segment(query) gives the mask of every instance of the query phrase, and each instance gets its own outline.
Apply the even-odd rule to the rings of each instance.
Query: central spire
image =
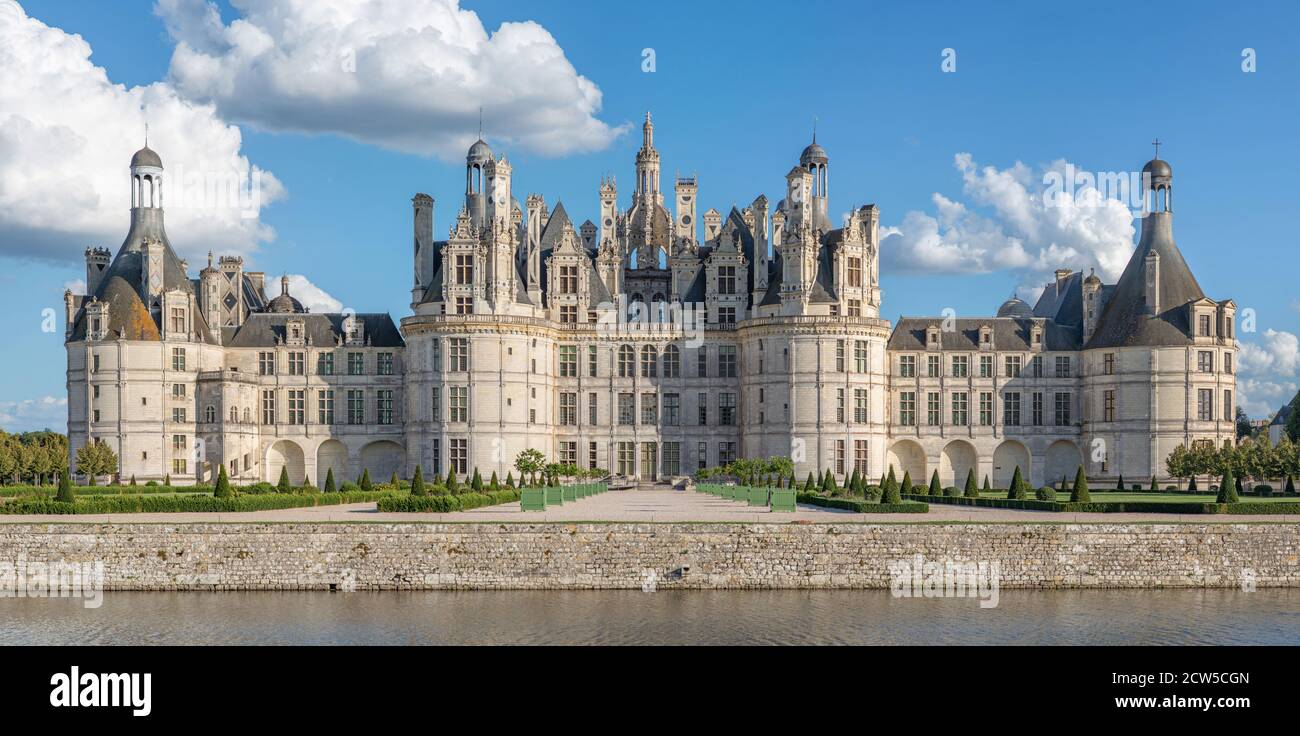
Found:
[[[648,110],[645,115],[645,120],[643,126],[643,149],[648,150],[653,149],[653,131],[654,129],[651,117],[651,113]]]

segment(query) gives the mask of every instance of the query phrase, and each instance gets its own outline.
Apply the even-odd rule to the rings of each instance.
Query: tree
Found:
[[[905,495],[910,495],[914,493],[913,483],[910,476],[910,471],[905,470],[905,473],[899,489],[900,494]]]
[[[1294,480],[1293,476],[1287,475],[1284,488],[1285,493],[1293,495],[1295,494],[1295,489]]]
[[[543,466],[545,459],[542,453],[538,450],[534,448],[528,448],[521,451],[516,458],[514,465],[515,469],[519,470],[521,474],[521,486],[525,478],[531,474],[534,487],[536,484],[536,474]]]
[[[423,496],[427,495],[423,477],[422,466],[418,463],[413,475],[410,492],[412,496]]]
[[[1159,489],[1157,482],[1156,475],[1151,476],[1150,491],[1158,491]]]
[[[1091,503],[1090,493],[1088,487],[1087,481],[1083,466],[1081,464],[1077,470],[1070,499],[1072,503]]]
[[[226,470],[224,465],[219,465],[218,475],[213,494],[214,498],[227,498],[232,497],[233,493]]]
[[[501,490],[500,483],[498,479],[497,472],[493,471],[490,481],[489,488],[493,491],[497,491]]]
[[[814,474],[810,471],[804,485],[803,491],[807,493],[814,493],[817,489]]]
[[[444,483],[449,493],[455,494],[459,492],[458,482],[455,474],[454,469],[449,469]]]
[[[969,469],[965,484],[964,495],[967,498],[979,498],[979,491],[977,487],[973,468]]]
[[[97,476],[115,473],[118,466],[118,458],[111,448],[103,442],[93,442],[80,447],[76,454],[76,463],[78,471],[88,477],[88,485],[95,485]],[[25,456],[30,454],[30,451],[24,449],[21,455]]]
[[[1237,406],[1235,413],[1236,435],[1238,440],[1253,435],[1253,430],[1249,417],[1241,406]]]
[[[278,493],[289,493],[293,491],[286,465],[281,470],[277,486]]]
[[[1294,443],[1300,442],[1300,393],[1297,394],[1290,403],[1290,410],[1284,426],[1285,430],[1285,435]]]
[[[1226,469],[1222,478],[1216,502],[1221,504],[1232,503],[1238,503],[1239,499],[1236,487],[1236,482],[1231,469]]]
[[[512,472],[508,472],[506,483],[506,487],[511,489],[515,488],[515,483]]]
[[[60,473],[58,490],[56,497],[56,501],[67,503],[74,503],[75,499],[71,484],[71,480],[68,472],[65,470]]]
[[[391,475],[390,479],[389,484],[395,488],[399,487],[399,479],[395,469]]]
[[[1120,474],[1117,479],[1116,488],[1117,491],[1121,491],[1125,490],[1124,480],[1122,474]]]
[[[359,484],[360,489],[364,492],[369,492],[373,491],[373,484],[369,473],[368,468],[364,468]]]
[[[934,496],[942,496],[943,491],[936,469],[932,474],[929,486],[929,495]]]
[[[1008,492],[1008,497],[1013,499],[1022,500],[1027,499],[1028,495],[1027,485],[1024,481],[1021,472],[1020,466],[1018,464],[1015,468]]]
[[[475,467],[471,483],[471,487],[475,493],[482,493],[484,488],[483,480],[477,467]]]
[[[332,468],[331,466],[327,471],[327,475],[323,491],[326,493],[333,493],[337,491],[337,487]]]
[[[898,504],[902,502],[901,494],[898,482],[894,479],[892,466],[891,465],[889,476],[886,481],[886,485],[882,490],[881,503],[888,504]]]

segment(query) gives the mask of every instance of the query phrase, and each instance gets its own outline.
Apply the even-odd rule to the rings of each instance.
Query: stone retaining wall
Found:
[[[999,563],[1002,588],[1207,587],[1300,586],[1300,524],[890,524],[466,524],[346,524],[185,523],[179,524],[0,524],[0,561],[103,561],[107,590],[551,589],[642,588],[651,578],[659,588],[889,588],[891,560]]]

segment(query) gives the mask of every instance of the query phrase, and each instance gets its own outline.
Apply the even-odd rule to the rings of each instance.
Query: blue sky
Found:
[[[880,205],[882,226],[901,230],[882,250],[883,317],[938,313],[989,314],[1017,288],[1026,299],[1054,266],[1091,267],[1115,251],[1114,224],[1063,224],[1050,213],[1030,211],[1000,187],[1010,181],[1041,181],[1042,168],[1062,160],[1089,171],[1136,171],[1152,154],[1153,136],[1175,169],[1176,239],[1206,293],[1256,311],[1258,332],[1243,334],[1241,392],[1250,412],[1260,416],[1296,392],[1300,299],[1293,286],[1300,261],[1295,252],[1300,56],[1293,33],[1300,15],[1294,3],[1178,4],[1157,12],[1129,3],[1093,3],[1085,10],[1046,3],[657,3],[652,5],[567,0],[559,4],[463,0],[490,36],[504,24],[532,20],[554,38],[529,65],[552,70],[499,97],[472,84],[433,91],[373,85],[367,102],[332,99],[330,89],[292,96],[270,84],[227,95],[206,75],[172,60],[179,42],[235,67],[211,29],[233,29],[273,0],[216,3],[219,19],[200,30],[205,5],[198,0],[108,3],[23,1],[22,13],[52,29],[81,36],[110,84],[166,90],[186,115],[148,112],[155,145],[168,165],[193,155],[227,156],[272,173],[280,188],[254,224],[186,231],[168,211],[170,240],[195,265],[209,247],[244,254],[254,269],[301,274],[344,306],[402,316],[410,312],[410,197],[419,190],[434,195],[439,238],[454,218],[463,188],[463,159],[446,137],[473,139],[477,105],[485,106],[485,136],[513,163],[515,196],[538,191],[581,221],[595,216],[600,174],[617,174],[626,206],[642,115],[653,110],[666,181],[676,171],[699,174],[701,203],[723,211],[763,193],[776,202],[817,117],[818,139],[830,153],[832,212],[870,201]],[[33,167],[65,171],[71,187],[84,175],[121,183],[143,127],[106,102],[102,119],[92,109],[63,124],[97,145],[96,158],[44,142],[23,166],[0,164],[0,238],[0,297],[11,356],[0,370],[0,426],[11,430],[61,424],[65,361],[61,325],[52,333],[40,330],[42,308],[61,314],[64,285],[84,277],[81,249],[92,244],[118,249],[128,219],[66,227],[56,218],[12,215],[31,199],[12,195]],[[6,122],[54,116],[61,105],[48,80],[22,94],[0,94],[0,160],[22,133],[5,134]],[[63,79],[48,43],[11,44],[20,66]],[[923,259],[914,249],[927,223],[938,225],[944,249]],[[572,90],[575,73],[599,90],[600,108],[569,115],[586,98]],[[213,133],[214,144],[185,142],[186,130],[238,130],[236,143]],[[410,57],[379,29],[373,58]],[[495,62],[498,79],[526,76],[509,58]],[[412,16],[451,0],[410,0]],[[942,72],[943,49],[955,50],[956,72]],[[1074,235],[1111,239],[1093,247],[1069,241]],[[381,0],[380,7],[402,18],[403,1]],[[1255,51],[1256,72],[1241,69],[1246,48]],[[1062,264],[1037,255],[1073,248]],[[646,48],[654,49],[655,71],[642,71]],[[234,77],[242,85],[260,69],[255,64]],[[963,152],[974,163],[963,170],[954,164]],[[1007,258],[1016,243],[1031,257]],[[0,27],[17,21],[0,11]]]

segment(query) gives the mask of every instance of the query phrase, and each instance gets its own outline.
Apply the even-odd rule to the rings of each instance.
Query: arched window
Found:
[[[666,378],[676,378],[680,377],[681,369],[681,362],[680,351],[678,347],[670,344],[665,348],[663,356],[663,376]]]
[[[652,346],[646,346],[642,348],[641,361],[641,377],[653,378],[657,376],[658,356],[656,348]]]
[[[633,377],[635,369],[635,350],[629,345],[624,345],[619,348],[618,364],[620,377]]]
[[[250,408],[246,407],[243,410],[243,423],[251,423],[251,412]]]
[[[208,405],[205,409],[205,423],[215,423],[217,415],[216,408],[212,405]]]
[[[239,423],[238,407],[231,407],[230,412],[230,419],[231,423]]]

